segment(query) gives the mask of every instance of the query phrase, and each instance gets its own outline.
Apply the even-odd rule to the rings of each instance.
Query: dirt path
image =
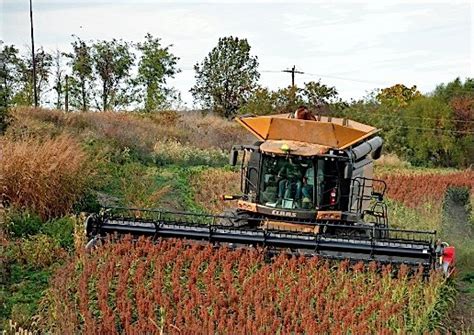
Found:
[[[470,276],[467,280],[466,277],[460,278],[457,283],[457,287],[459,292],[457,299],[456,304],[451,314],[449,323],[451,328],[455,331],[464,334],[474,334],[474,274],[470,274]]]

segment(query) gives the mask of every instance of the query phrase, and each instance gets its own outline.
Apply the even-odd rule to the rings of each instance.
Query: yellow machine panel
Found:
[[[237,121],[252,133],[259,139],[264,141],[273,140],[277,141],[282,140],[312,144],[335,149],[343,149],[368,137],[379,131],[379,129],[350,120],[338,118],[320,117],[318,121],[308,120],[302,120],[290,118],[288,114],[279,114],[279,115],[237,118]]]

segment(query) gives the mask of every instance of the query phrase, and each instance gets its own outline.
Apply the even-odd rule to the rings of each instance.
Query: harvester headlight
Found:
[[[282,145],[281,148],[282,151],[286,152],[290,151],[290,148],[286,143]]]

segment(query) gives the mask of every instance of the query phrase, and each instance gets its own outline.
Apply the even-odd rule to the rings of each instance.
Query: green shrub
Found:
[[[19,237],[17,238],[25,237],[39,233],[41,229],[43,222],[39,216],[35,214],[31,213],[27,211],[13,211],[8,214],[7,220],[7,230],[12,237]]]
[[[20,264],[25,264],[32,268],[38,269],[42,269],[46,268],[62,259],[66,256],[66,252],[61,247],[59,241],[55,240],[54,238],[44,234],[39,234],[31,237],[18,240],[10,243],[10,252],[8,253],[12,260]]]
[[[43,222],[39,216],[26,211],[27,212],[14,212],[8,215],[7,232],[12,238],[16,238],[22,241],[27,238],[33,237],[39,234],[44,234],[51,238],[63,248],[71,249],[74,244],[73,238],[74,230],[74,220],[69,217],[64,217]]]
[[[459,205],[462,206],[469,206],[470,204],[470,200],[471,190],[466,186],[450,186],[452,187],[448,187],[446,191],[444,205],[449,206],[451,202]]]
[[[63,248],[70,250],[74,247],[74,219],[69,217],[64,217],[57,219],[48,221],[42,226],[41,232],[50,237],[56,242]]]
[[[74,212],[77,213],[84,212],[91,213],[95,213],[99,211],[101,207],[101,206],[98,200],[97,192],[93,190],[88,190],[84,195],[73,207]]]

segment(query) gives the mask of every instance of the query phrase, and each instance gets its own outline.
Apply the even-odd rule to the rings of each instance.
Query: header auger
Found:
[[[237,207],[221,215],[212,215],[149,209],[119,208],[105,208],[87,219],[86,228],[90,246],[99,238],[109,234],[127,234],[157,238],[179,238],[235,246],[261,246],[272,252],[285,252],[293,254],[316,255],[324,258],[409,265],[413,267],[423,266],[427,270],[441,268],[440,260],[446,245],[436,240],[436,232],[395,229],[389,227],[386,205],[383,201],[386,185],[384,181],[373,178],[373,161],[380,157],[383,141],[376,128],[346,119],[323,117],[306,120],[292,118],[287,114],[237,118],[239,123],[257,137],[258,141],[253,145],[234,145],[230,155],[230,165],[240,164],[241,194],[223,196],[223,200],[237,200]],[[444,269],[448,274],[453,266],[453,257],[446,257]]]

